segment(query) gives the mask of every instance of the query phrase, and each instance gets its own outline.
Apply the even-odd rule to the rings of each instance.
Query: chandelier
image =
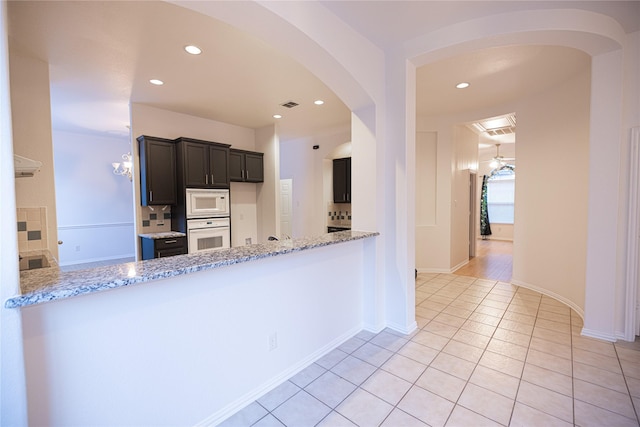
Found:
[[[131,182],[132,178],[132,161],[131,154],[127,153],[122,155],[122,162],[116,162],[112,163],[113,169],[114,167],[113,173],[117,175],[126,176]]]

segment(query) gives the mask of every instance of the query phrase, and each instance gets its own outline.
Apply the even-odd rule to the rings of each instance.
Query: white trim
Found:
[[[631,129],[629,153],[629,194],[627,244],[626,273],[626,301],[624,331],[622,338],[627,341],[634,341],[636,333],[640,332],[636,322],[638,314],[638,301],[639,271],[638,261],[640,258],[640,127],[635,127]]]
[[[133,258],[135,261],[135,253],[127,253],[129,254],[124,254],[111,256],[107,257],[100,257],[85,259],[83,259],[80,261],[61,263],[59,263],[59,266],[62,267],[72,266],[85,264],[96,263],[106,261],[118,260],[122,259]]]
[[[222,408],[203,420],[194,425],[197,427],[204,427],[215,426],[219,424],[265,394],[274,389],[322,357],[359,333],[363,329],[359,327],[351,330],[327,344],[306,358],[288,368],[275,377],[250,391],[238,399]]]
[[[616,342],[617,340],[616,336],[615,335],[605,334],[600,333],[600,332],[584,328],[583,328],[581,332],[582,337],[583,336],[604,340],[610,342]]]
[[[469,263],[469,259],[467,259],[462,262],[458,264],[451,269],[450,269],[449,273],[453,273],[459,269],[465,266]]]
[[[409,335],[416,331],[418,327],[417,323],[414,319],[414,321],[408,325],[399,325],[391,323],[388,324],[387,327],[393,330],[405,335]]]
[[[476,239],[479,240],[483,240],[500,241],[504,241],[513,242],[513,239],[511,238],[502,238],[489,236],[487,239]],[[514,225],[512,224],[506,224],[509,225]],[[493,223],[492,224],[493,226]]]
[[[544,288],[517,280],[511,280],[511,283],[524,288],[530,289],[552,298],[568,306],[574,310],[584,320],[584,310],[576,305],[575,303],[562,296],[548,290]]]
[[[466,260],[453,267],[449,269],[427,268],[417,268],[418,273],[430,273],[447,274],[451,274],[469,263],[469,259]]]
[[[61,226],[56,227],[59,230],[67,230],[84,229],[101,228],[124,227],[133,227],[135,223],[131,222],[126,222],[122,223],[114,223],[92,224],[71,225]]]

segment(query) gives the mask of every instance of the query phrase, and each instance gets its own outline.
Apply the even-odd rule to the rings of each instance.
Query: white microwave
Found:
[[[193,218],[227,217],[230,216],[230,211],[229,190],[209,189],[192,189],[186,189],[186,218]]]

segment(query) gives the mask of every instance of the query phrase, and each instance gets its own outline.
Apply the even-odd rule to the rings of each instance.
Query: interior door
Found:
[[[280,208],[280,229],[283,237],[287,236],[292,237],[292,179],[282,179],[280,182],[280,195],[281,199]]]
[[[477,220],[476,222],[477,211],[476,211],[478,202],[477,197],[477,174],[470,171],[469,178],[469,257],[471,258],[476,256],[476,246]]]

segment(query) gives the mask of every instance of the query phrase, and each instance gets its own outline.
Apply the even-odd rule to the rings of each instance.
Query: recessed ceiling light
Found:
[[[193,55],[198,55],[202,53],[202,50],[198,47],[193,45],[189,45],[184,47],[185,51]]]
[[[323,105],[324,103],[324,101],[322,100],[318,100],[314,101],[314,104],[317,105]]]
[[[153,79],[149,80],[150,83],[156,85],[162,85],[165,83],[161,80],[157,79]]]
[[[462,82],[458,84],[457,83],[456,88],[461,89],[467,88],[471,85],[467,82]]]
[[[274,114],[273,117],[274,118],[278,119],[282,118],[282,115],[278,114]]]

